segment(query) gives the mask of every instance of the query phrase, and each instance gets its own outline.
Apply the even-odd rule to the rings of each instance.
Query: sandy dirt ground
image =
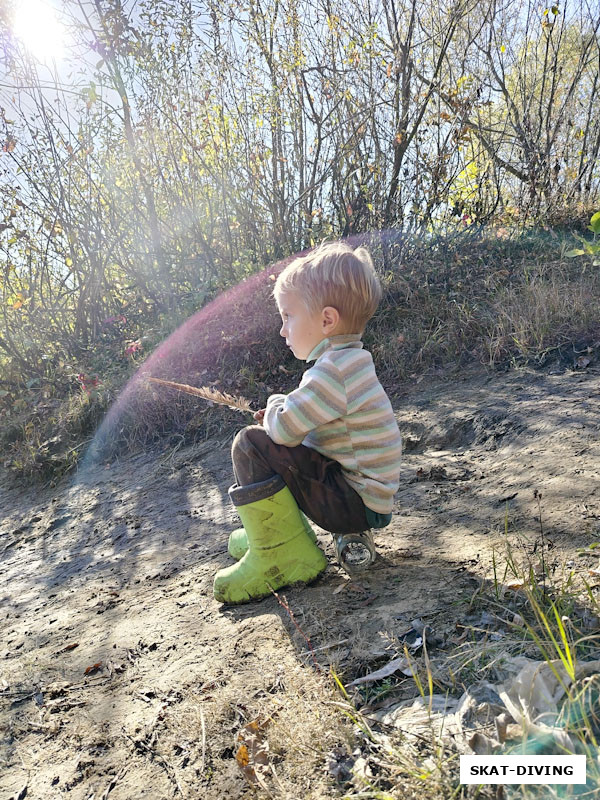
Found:
[[[493,580],[492,552],[503,554],[508,536],[516,556],[532,557],[540,531],[539,510],[554,569],[585,573],[597,566],[598,554],[589,546],[600,540],[600,371],[591,367],[586,372],[569,369],[440,375],[403,388],[394,403],[406,450],[392,525],[376,535],[379,557],[362,581],[351,583],[335,562],[330,534],[316,530],[331,564],[314,585],[281,590],[289,611],[274,597],[236,608],[221,607],[211,596],[214,572],[231,562],[226,550],[227,536],[238,520],[226,493],[231,480],[229,447],[235,429],[201,445],[83,467],[56,489],[42,491],[2,485],[0,535],[0,797],[85,800],[183,797],[212,799],[256,796],[235,757],[249,722],[258,717],[266,728],[278,797],[341,797],[344,793],[328,765],[328,753],[344,747],[351,725],[336,708],[328,667],[332,664],[346,683],[394,656],[394,636],[418,617],[438,631],[448,631],[481,580]],[[440,636],[439,648],[452,648],[451,639]],[[298,628],[310,639],[313,655]]]

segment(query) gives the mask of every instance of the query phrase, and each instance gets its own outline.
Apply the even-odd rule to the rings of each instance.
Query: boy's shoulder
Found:
[[[304,374],[306,380],[314,377],[317,381],[347,386],[359,377],[366,378],[370,381],[378,381],[372,356],[370,352],[361,348],[344,348],[342,349],[330,349],[324,352]]]
[[[347,347],[343,348],[326,350],[318,359],[314,365],[330,363],[342,371],[358,369],[374,362],[371,353],[363,347]]]

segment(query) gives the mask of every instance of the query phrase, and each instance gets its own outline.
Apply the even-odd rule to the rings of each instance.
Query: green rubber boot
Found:
[[[293,496],[279,474],[266,481],[242,487],[234,486],[230,488],[229,495],[237,509],[247,534],[248,550],[238,563],[220,571],[215,575],[213,591],[216,600],[224,603],[237,604],[259,599],[282,587],[299,581],[309,582],[315,579],[325,570],[327,563],[326,557],[309,536]]]
[[[248,539],[245,527],[241,527],[232,531],[229,537],[228,544],[228,552],[237,562],[244,556],[248,549]],[[299,512],[301,517],[306,531],[313,542],[317,543],[317,537],[312,527],[303,512]]]

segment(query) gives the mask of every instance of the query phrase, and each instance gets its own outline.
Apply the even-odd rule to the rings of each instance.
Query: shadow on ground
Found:
[[[600,454],[600,377],[594,372],[551,374],[525,371],[499,375],[475,373],[442,377],[404,388],[393,404],[406,442],[403,472],[392,524],[376,536],[380,557],[361,583],[349,583],[335,563],[329,534],[317,531],[331,563],[326,573],[311,587],[293,587],[258,603],[226,609],[212,599],[213,573],[228,563],[227,536],[238,520],[226,494],[231,478],[228,435],[193,447],[96,464],[52,492],[0,488],[3,516],[0,529],[3,575],[0,603],[3,634],[0,653],[1,786],[7,797],[16,796],[27,784],[30,797],[49,798],[69,790],[69,797],[154,798],[173,795],[208,798],[254,796],[234,759],[236,735],[260,708],[279,709],[279,776],[306,796],[343,796],[325,768],[325,754],[349,729],[324,703],[333,702],[328,671],[332,666],[346,683],[381,663],[394,649],[395,638],[418,618],[447,635],[484,579],[492,580],[492,554],[504,553],[508,540],[517,558],[532,559],[543,531],[554,570],[572,561],[574,570],[585,570],[597,560],[589,546],[600,538],[597,470]]]

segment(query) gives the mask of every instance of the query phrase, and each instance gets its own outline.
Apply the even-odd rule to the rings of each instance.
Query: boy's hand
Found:
[[[257,423],[262,425],[266,409],[262,409],[255,412],[254,411],[253,417],[254,419]]]

